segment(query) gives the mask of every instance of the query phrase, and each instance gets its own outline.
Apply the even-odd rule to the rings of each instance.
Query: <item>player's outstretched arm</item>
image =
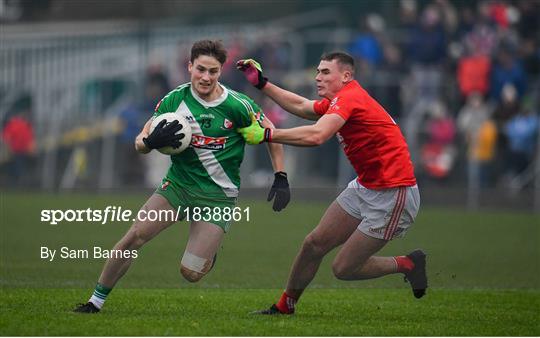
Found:
[[[273,211],[280,211],[286,207],[290,200],[290,192],[288,180],[286,172],[284,170],[284,150],[282,144],[272,143],[268,143],[268,149],[274,171],[274,181],[268,195],[267,201],[274,199],[273,206]],[[261,123],[263,128],[268,128],[275,129],[275,127],[271,121],[266,117]]]
[[[324,143],[333,136],[344,125],[345,121],[342,117],[337,114],[325,114],[315,124],[307,126],[303,126],[287,129],[277,129],[271,130],[267,133],[270,142],[301,146],[317,146]]]
[[[261,65],[256,61],[252,59],[245,59],[237,61],[237,69],[243,72],[247,80],[253,85],[273,100],[285,110],[299,117],[310,120],[317,120],[321,117],[313,111],[313,107],[314,101],[279,87],[273,83],[269,82],[267,78],[263,76]]]
[[[286,129],[278,129],[264,128],[259,125],[254,116],[252,118],[253,123],[247,127],[238,129],[248,144],[258,144],[264,142],[269,142],[286,144],[298,146],[317,146],[322,144],[335,134],[344,125],[345,121],[339,114],[325,114],[318,120],[316,124]]]
[[[301,96],[292,92],[286,90],[268,81],[266,85],[261,91],[268,96],[285,110],[297,116],[305,119],[314,121],[318,120],[321,116],[315,113],[313,109],[314,101]]]

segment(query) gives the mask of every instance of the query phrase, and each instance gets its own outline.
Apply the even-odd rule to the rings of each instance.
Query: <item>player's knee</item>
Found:
[[[141,233],[137,228],[131,228],[126,235],[115,245],[114,249],[123,250],[129,250],[138,249],[142,246],[148,241],[145,237],[143,233]]]
[[[132,249],[137,249],[141,247],[147,242],[150,240],[150,237],[146,231],[142,230],[139,228],[135,228],[133,231],[133,236],[130,247]]]
[[[197,282],[203,278],[210,270],[212,266],[212,260],[205,259],[193,254],[189,252],[185,252],[182,258],[181,264],[180,271],[183,277],[188,281],[193,283]]]
[[[327,251],[325,247],[324,243],[318,236],[311,234],[309,234],[305,237],[302,248],[303,251],[311,256],[317,256],[317,257],[325,255]]]
[[[182,265],[181,264],[180,271],[181,273],[184,278],[189,282],[194,283],[200,281],[205,275],[205,273],[194,271]]]

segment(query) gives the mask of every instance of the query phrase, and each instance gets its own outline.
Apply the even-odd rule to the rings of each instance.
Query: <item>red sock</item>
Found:
[[[397,272],[399,272],[404,273],[409,272],[414,268],[414,264],[412,260],[409,257],[405,256],[397,256],[393,257],[396,262],[397,268]]]
[[[284,291],[279,301],[276,305],[277,308],[283,313],[294,313],[294,310],[297,299],[294,298],[287,295]]]

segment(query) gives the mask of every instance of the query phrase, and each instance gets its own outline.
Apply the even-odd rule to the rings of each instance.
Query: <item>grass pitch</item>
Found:
[[[413,299],[409,286],[396,275],[368,281],[346,282],[336,280],[329,269],[335,251],[325,259],[314,282],[301,301],[294,317],[264,317],[249,315],[250,311],[266,307],[275,302],[285,284],[291,263],[303,238],[316,224],[328,204],[293,201],[283,213],[273,213],[269,203],[240,200],[242,207],[251,207],[251,221],[235,223],[225,239],[215,269],[199,283],[194,285],[183,281],[177,270],[187,237],[187,223],[179,223],[166,230],[141,250],[130,270],[111,294],[102,313],[90,316],[70,313],[73,306],[88,299],[105,260],[82,259],[46,261],[39,258],[41,245],[56,249],[65,246],[72,248],[111,247],[129,227],[129,223],[100,224],[87,222],[52,225],[40,222],[41,209],[71,209],[102,208],[111,205],[137,210],[147,196],[110,195],[106,196],[74,194],[61,195],[1,193],[0,255],[0,335],[384,335],[487,335],[491,336],[540,335],[538,316],[540,309],[540,222],[537,215],[500,212],[485,213],[423,208],[414,226],[405,239],[394,241],[381,252],[390,255],[406,253],[420,246],[428,252],[428,271],[431,285],[427,296],[420,300]]]
[[[318,289],[307,292],[295,316],[279,316],[265,317],[248,314],[252,310],[268,306],[278,295],[280,290],[182,289],[119,289],[114,291],[103,311],[95,315],[83,315],[70,312],[71,306],[88,292],[76,289],[16,289],[3,296],[0,320],[3,335],[132,335],[216,336],[225,335],[319,336],[323,335],[338,336],[411,336],[464,335],[503,336],[538,335],[538,322],[533,320],[537,318],[539,302],[538,293],[525,291],[477,290],[455,290],[435,289],[424,299],[415,302],[407,290],[383,289],[324,290]]]

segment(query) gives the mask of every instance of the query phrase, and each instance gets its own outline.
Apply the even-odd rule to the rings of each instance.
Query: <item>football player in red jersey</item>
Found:
[[[392,239],[404,236],[414,221],[420,205],[420,197],[407,144],[398,126],[388,113],[354,79],[354,59],[342,51],[322,55],[315,79],[320,100],[310,100],[272,84],[263,75],[261,66],[253,59],[238,60],[237,66],[252,84],[290,113],[309,120],[316,120],[316,124],[287,129],[262,128],[255,120],[251,126],[239,130],[249,144],[272,142],[300,146],[318,146],[336,134],[346,155],[358,175],[328,208],[316,228],[307,235],[293,264],[286,288],[279,301],[269,309],[257,312],[263,314],[293,314],[296,303],[315,275],[324,256],[337,246],[343,245],[332,264],[334,275],[341,280],[357,280],[375,278],[394,273],[403,273],[412,286],[414,297],[421,298],[427,289],[426,256],[422,250],[416,250],[405,256],[384,257],[375,255]]]

